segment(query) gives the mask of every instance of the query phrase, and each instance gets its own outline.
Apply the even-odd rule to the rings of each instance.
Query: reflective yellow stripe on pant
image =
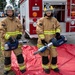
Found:
[[[26,67],[24,63],[20,64],[19,65],[20,70],[22,70],[26,69]]]
[[[11,69],[11,65],[6,65],[4,68],[5,71],[10,71]]]
[[[50,68],[50,64],[44,65],[42,63],[42,67],[45,69],[49,69]]]

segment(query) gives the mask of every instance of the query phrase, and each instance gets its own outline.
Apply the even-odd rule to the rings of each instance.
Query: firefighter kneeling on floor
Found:
[[[60,31],[60,25],[56,18],[52,17],[54,16],[52,15],[54,10],[52,6],[50,8],[45,10],[45,16],[39,19],[37,23],[36,30],[36,31],[38,35],[38,42],[37,47],[39,48],[43,46],[44,45],[48,44],[49,43],[51,39],[55,37],[57,39],[61,38],[60,37],[60,33],[61,29]],[[56,48],[57,47],[53,46],[47,50],[43,52],[40,52],[40,54],[42,58],[42,67],[46,74],[47,72],[49,74],[50,73],[50,69],[54,70],[55,72],[59,72],[59,70],[57,64],[57,53]],[[50,56],[50,57],[47,56],[51,55]]]
[[[9,4],[7,6],[6,4],[5,10],[4,10],[7,16],[4,20],[2,20],[1,24],[0,28],[1,26],[0,30],[1,36],[1,50],[3,50],[4,54],[4,66],[5,64],[4,69],[4,75],[8,75],[11,71],[11,51],[13,51],[16,56],[18,64],[19,64],[19,68],[22,74],[23,73],[26,71],[26,67],[24,62],[24,58],[23,57],[21,48],[22,44],[18,44],[19,45],[15,48],[17,49],[12,50],[8,49],[10,50],[6,50],[4,46],[5,46],[6,42],[10,42],[11,45],[12,43],[13,45],[14,41],[13,39],[17,39],[17,40],[21,39],[22,34],[23,30],[23,28],[18,18],[15,17],[14,12],[15,14],[13,6]],[[16,45],[18,43],[14,44]]]

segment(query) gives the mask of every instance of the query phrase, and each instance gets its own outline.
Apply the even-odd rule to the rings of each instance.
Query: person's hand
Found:
[[[22,35],[20,34],[18,34],[16,38],[17,40],[21,39]]]
[[[48,44],[45,40],[41,40],[41,41],[43,45],[47,45]]]
[[[10,43],[13,43],[14,41],[11,36],[8,40]]]
[[[55,35],[55,38],[58,40],[61,38],[60,33],[57,32]]]

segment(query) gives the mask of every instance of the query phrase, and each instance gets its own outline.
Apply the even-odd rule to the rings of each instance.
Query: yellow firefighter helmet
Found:
[[[44,12],[51,11],[53,12],[54,10],[53,6],[50,6],[50,8],[46,8],[45,6],[44,11]]]

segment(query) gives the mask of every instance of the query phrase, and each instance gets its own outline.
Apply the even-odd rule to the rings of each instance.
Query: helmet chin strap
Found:
[[[12,16],[6,15],[9,17],[14,17],[12,14]]]
[[[51,16],[52,15],[48,16],[46,16],[50,18]]]
[[[53,17],[50,15],[51,16],[46,16],[49,18]]]

